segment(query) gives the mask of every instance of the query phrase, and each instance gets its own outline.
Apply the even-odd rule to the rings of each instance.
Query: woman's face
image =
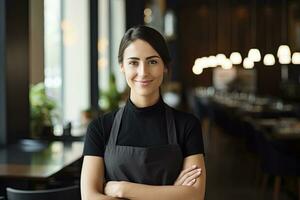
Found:
[[[150,44],[142,40],[138,39],[133,42],[125,49],[123,57],[123,61],[121,65],[121,69],[125,76],[127,83],[131,89],[131,94],[139,96],[148,96],[155,95],[159,94],[159,88],[163,80],[163,76],[166,69],[165,69],[163,61],[157,52],[152,48]]]

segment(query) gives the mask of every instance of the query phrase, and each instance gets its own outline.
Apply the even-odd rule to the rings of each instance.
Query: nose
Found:
[[[141,62],[139,66],[138,73],[139,75],[144,76],[142,75],[147,75],[148,73],[148,68],[146,63],[145,62]]]

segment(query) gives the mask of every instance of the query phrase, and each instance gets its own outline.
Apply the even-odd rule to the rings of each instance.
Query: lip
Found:
[[[134,80],[137,82],[144,83],[148,83],[153,81],[151,80]]]
[[[136,82],[144,86],[145,86],[151,83],[153,80],[135,80],[135,82]]]

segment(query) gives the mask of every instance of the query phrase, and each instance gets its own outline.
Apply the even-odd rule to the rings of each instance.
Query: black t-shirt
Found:
[[[126,103],[117,140],[118,145],[142,147],[147,147],[168,144],[166,125],[165,109],[163,100],[161,99],[155,104],[149,107],[139,108],[134,105],[130,99]],[[201,126],[200,122],[194,115],[173,109],[172,108],[174,117],[178,142],[181,148],[184,157],[199,153],[204,154],[204,151]],[[90,123],[87,129],[87,133],[85,139],[84,151],[83,154],[86,155],[98,156],[103,157],[104,155],[105,147],[109,138],[112,125],[117,111],[113,111],[97,118]]]

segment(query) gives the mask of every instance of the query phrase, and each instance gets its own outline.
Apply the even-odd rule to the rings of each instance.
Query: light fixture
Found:
[[[224,61],[224,63],[220,66],[224,69],[227,70],[232,68],[232,64],[231,60],[226,58]]]
[[[145,8],[144,11],[144,22],[149,24],[150,23],[152,22],[152,10],[149,8]]]
[[[248,58],[252,60],[254,62],[259,62],[261,59],[261,55],[259,49],[255,48],[253,48],[249,50],[248,54]]]
[[[300,52],[294,52],[292,56],[292,63],[295,64],[300,64]]]
[[[199,65],[194,65],[192,69],[192,70],[195,75],[199,75],[203,72],[203,68]]]
[[[256,16],[257,18],[256,9],[256,0],[252,1],[254,5],[252,6],[251,13],[251,37],[252,47],[254,47],[250,49],[248,53],[248,58],[252,60],[254,62],[259,62],[261,60],[261,56],[260,52],[257,48],[253,48],[256,46],[257,40],[256,34],[257,30],[256,25]]]
[[[207,66],[210,67],[216,67],[218,65],[217,60],[215,56],[209,56],[207,59]]]
[[[287,45],[280,45],[278,49],[277,54],[278,58],[282,57],[283,56],[291,56],[291,52],[289,46]]]
[[[208,64],[208,58],[206,57],[201,57],[203,58],[198,58],[195,60],[195,64],[196,66],[200,66],[202,68],[208,68],[209,67]]]
[[[290,64],[291,60],[291,57],[287,55],[285,56],[283,56],[279,57],[279,63],[282,64]]]
[[[246,57],[243,62],[243,67],[246,69],[252,69],[254,67],[254,63],[253,60],[249,59],[251,58]]]
[[[217,64],[222,66],[223,64],[226,60],[226,56],[223,54],[218,54],[216,55],[217,63]]]
[[[271,29],[270,24],[271,24],[270,20],[272,16],[270,16],[270,12],[265,12],[266,29],[265,34],[266,40],[266,52],[270,52],[271,40],[272,36],[271,38],[272,33],[270,31]],[[275,63],[275,59],[274,55],[270,53],[266,53],[263,59],[263,61],[264,65],[269,66],[273,66]],[[266,3],[267,9],[270,8],[269,1],[270,0],[267,0]]]
[[[234,52],[232,53],[231,53],[230,57],[231,63],[236,65],[241,64],[242,60],[241,54],[238,52]]]
[[[152,15],[152,10],[149,8],[145,8],[144,10],[144,14],[145,16],[149,16]]]
[[[271,66],[275,64],[275,56],[274,58],[273,54],[266,54],[264,57],[263,61],[264,65],[269,66]]]

